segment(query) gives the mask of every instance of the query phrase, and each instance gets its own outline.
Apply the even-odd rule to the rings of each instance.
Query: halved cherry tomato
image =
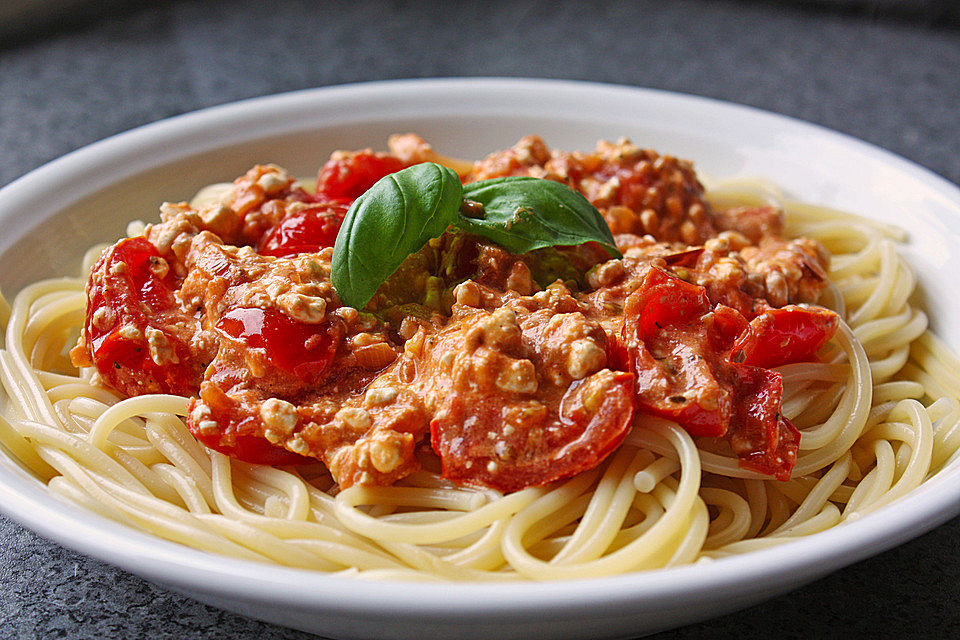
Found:
[[[112,387],[128,395],[159,392],[188,396],[196,393],[206,364],[192,356],[187,341],[189,336],[182,336],[173,329],[178,312],[174,295],[177,282],[154,246],[143,237],[121,240],[103,254],[93,270],[88,287],[88,309],[84,330],[91,357],[102,378]],[[160,331],[168,356],[159,364],[153,360],[149,346],[148,331]]]
[[[200,401],[193,397],[188,406],[187,427],[197,440],[207,447],[230,457],[249,463],[275,466],[311,463],[315,461],[272,444],[262,436],[237,433],[237,427],[228,415],[215,414],[219,427],[218,431],[211,433],[202,432],[193,417],[193,411]]]
[[[592,468],[618,447],[629,430],[633,412],[633,376],[628,373],[607,371],[595,375],[606,376],[598,386],[591,386],[590,379],[573,383],[559,402],[548,407],[537,403],[524,412],[530,403],[468,387],[451,394],[431,424],[431,445],[440,457],[444,477],[455,482],[489,487],[509,492],[558,480]],[[514,412],[521,412],[523,419],[509,422],[507,417]]]
[[[331,158],[319,171],[315,198],[320,201],[339,199],[355,200],[384,176],[404,169],[407,165],[398,158],[386,154],[361,151],[354,153]]]
[[[314,253],[325,247],[332,247],[349,206],[345,201],[331,201],[312,205],[285,218],[262,237],[257,253],[278,257],[283,257],[306,253]]]
[[[270,362],[281,369],[295,375],[302,381],[309,384],[319,383],[327,372],[343,336],[343,329],[340,323],[323,322],[318,324],[306,324],[294,320],[279,311],[256,308],[236,308],[224,314],[215,327],[225,334],[242,342],[249,348],[262,349]]]
[[[636,376],[639,409],[674,420],[694,436],[725,437],[740,458],[742,466],[787,480],[797,457],[800,434],[792,424],[780,415],[783,388],[781,376],[768,367],[814,359],[817,350],[833,335],[839,320],[834,313],[824,309],[791,307],[763,311],[749,324],[739,311],[721,304],[712,309],[704,288],[683,281],[655,267],[645,277],[641,287],[627,298],[620,347],[621,359]]]
[[[783,308],[766,310],[750,322],[750,330],[745,332],[734,346],[734,360],[740,360],[738,353],[742,351],[742,363],[759,367],[770,368],[792,363],[814,361],[817,352],[835,333],[839,324],[839,317],[832,311],[817,307],[801,307],[792,305]]]
[[[652,268],[645,277],[640,289],[628,298],[625,313],[638,316],[640,321],[640,334],[644,339],[657,335],[664,327],[692,322],[711,310],[711,305],[704,288],[687,282],[671,275],[659,268]]]
[[[658,268],[652,268],[644,278],[640,288],[627,298],[624,309],[625,321],[623,326],[621,343],[626,349],[626,366],[636,377],[637,400],[641,409],[677,422],[694,436],[722,437],[726,433],[730,412],[730,397],[722,382],[717,380],[714,363],[704,356],[715,352],[717,338],[710,322],[701,319],[712,309],[704,288],[684,281]]]

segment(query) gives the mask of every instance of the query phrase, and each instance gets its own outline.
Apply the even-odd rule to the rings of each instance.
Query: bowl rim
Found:
[[[718,593],[752,593],[785,584],[785,575],[796,585],[914,538],[960,513],[960,481],[960,465],[955,464],[893,505],[841,526],[772,548],[706,563],[609,577],[542,583],[418,583],[374,582],[229,558],[191,549],[115,523],[51,495],[39,482],[7,464],[0,466],[0,511],[24,526],[61,545],[155,581],[190,591],[318,611],[333,610],[387,619],[402,616],[467,620],[482,616],[554,615],[561,616],[615,614],[630,606],[636,616],[649,609],[687,607],[692,599],[707,602]],[[58,212],[81,197],[136,173],[210,148],[293,131],[346,104],[374,102],[397,104],[401,114],[411,93],[421,107],[426,96],[449,96],[451,104],[471,105],[463,96],[554,96],[562,111],[562,98],[589,93],[598,99],[651,100],[676,109],[705,110],[720,116],[782,127],[832,141],[864,156],[871,157],[919,181],[955,211],[960,204],[960,189],[932,171],[876,146],[815,124],[748,106],[703,97],[651,89],[580,81],[515,78],[453,78],[346,84],[248,99],[184,114],[132,129],[73,151],[30,172],[0,190],[0,223],[7,229],[0,239],[0,252],[29,231],[29,220],[16,219],[9,213],[44,194],[45,211]],[[87,191],[49,194],[49,187],[66,177]],[[242,127],[269,113],[272,119],[254,132]],[[362,119],[363,109],[349,117]]]

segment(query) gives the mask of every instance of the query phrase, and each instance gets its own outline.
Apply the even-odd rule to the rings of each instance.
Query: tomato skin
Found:
[[[286,257],[304,253],[314,253],[324,248],[333,246],[349,205],[346,201],[330,201],[311,205],[285,218],[262,238],[258,247],[258,254],[279,257]]]
[[[654,268],[649,271],[636,295],[629,296],[625,313],[634,314],[640,318],[640,335],[645,339],[660,333],[662,327],[691,322],[711,310],[711,305],[704,288],[684,281],[658,268]]]
[[[835,333],[839,324],[839,318],[834,312],[821,308],[809,308],[790,305],[782,308],[765,310],[750,322],[750,330],[743,333],[733,348],[736,360],[740,357],[737,352],[742,352],[742,363],[759,367],[770,368],[798,362],[814,361],[817,352]]]
[[[762,311],[750,323],[739,311],[721,304],[711,308],[704,288],[685,282],[654,266],[645,277],[640,288],[629,296],[624,307],[625,320],[620,341],[620,362],[636,375],[639,410],[674,420],[693,436],[726,438],[739,457],[741,466],[786,480],[796,462],[800,433],[780,412],[783,392],[782,376],[769,368],[792,362],[815,360],[815,353],[834,333],[840,319],[833,312],[818,308],[787,307]]]
[[[193,395],[199,386],[205,364],[194,357],[184,339],[168,328],[162,318],[179,315],[174,294],[177,284],[173,274],[162,268],[163,262],[156,248],[143,237],[123,239],[105,251],[92,271],[88,287],[88,309],[83,333],[93,362],[104,381],[112,387],[130,396],[148,393],[167,393],[186,396]],[[174,356],[159,365],[152,359],[146,335],[148,331],[161,331]],[[99,312],[112,318],[112,322],[99,324],[95,320]]]
[[[708,362],[700,354],[715,344],[719,338],[707,330],[701,319],[711,308],[705,289],[682,280],[658,268],[652,268],[644,278],[640,288],[627,298],[624,308],[625,321],[622,330],[621,343],[625,352],[625,368],[636,376],[638,406],[641,410],[675,421],[695,436],[720,437],[726,433],[730,407],[728,398],[721,393],[716,394],[715,406],[706,408],[686,396],[691,388],[718,386]],[[655,341],[674,354],[684,375],[677,378],[669,373],[669,368],[655,357],[648,345]]]
[[[188,406],[187,426],[192,435],[205,446],[228,456],[248,463],[275,466],[304,464],[316,462],[311,458],[307,458],[272,444],[260,435],[249,435],[238,432],[238,427],[229,415],[215,415],[220,429],[214,433],[205,433],[201,431],[194,417],[199,401],[193,397]]]
[[[279,311],[256,308],[236,308],[224,314],[215,327],[226,335],[242,342],[249,348],[261,349],[273,365],[296,376],[306,384],[320,383],[328,371],[344,333],[342,325],[336,322],[324,322],[317,324],[305,324],[292,319]]]
[[[315,198],[319,201],[342,199],[353,201],[365,192],[384,176],[405,169],[407,164],[393,156],[366,151],[361,151],[352,154],[331,158],[319,171]]]
[[[610,378],[598,406],[587,407],[584,397],[585,381],[574,382],[556,406],[534,426],[541,435],[535,437],[533,430],[518,428],[510,436],[502,432],[496,440],[490,440],[489,431],[503,429],[503,415],[510,400],[490,394],[455,393],[450,395],[444,407],[430,423],[431,445],[441,459],[443,477],[458,483],[493,488],[506,493],[563,479],[594,467],[618,447],[629,431],[633,414],[633,376],[624,372],[609,372]],[[498,444],[516,452],[516,456],[502,457],[497,450]]]

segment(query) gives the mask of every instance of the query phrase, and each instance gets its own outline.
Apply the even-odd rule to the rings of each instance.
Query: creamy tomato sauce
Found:
[[[782,212],[771,208],[712,210],[689,163],[622,142],[600,142],[593,153],[556,151],[532,136],[471,166],[457,166],[463,181],[522,175],[560,181],[584,194],[603,215],[624,257],[612,260],[599,246],[562,247],[515,255],[485,239],[451,230],[409,258],[362,311],[342,305],[330,281],[334,240],[350,204],[384,175],[438,157],[426,141],[409,134],[390,138],[391,153],[338,152],[320,169],[316,193],[306,193],[282,168],[258,165],[239,178],[219,201],[196,210],[185,203],[162,205],[160,223],[147,227],[143,237],[124,239],[105,251],[90,274],[86,323],[72,358],[77,366],[95,366],[103,382],[125,394],[170,393],[191,397],[188,427],[204,445],[246,461],[280,465],[322,460],[340,486],[390,484],[418,469],[418,449],[439,456],[445,478],[509,492],[563,478],[597,465],[622,442],[637,411],[673,419],[695,436],[723,439],[746,467],[786,480],[796,460],[800,433],[780,413],[782,380],[772,367],[811,359],[837,328],[838,316],[814,305],[824,285],[828,256],[816,241],[782,237]]]

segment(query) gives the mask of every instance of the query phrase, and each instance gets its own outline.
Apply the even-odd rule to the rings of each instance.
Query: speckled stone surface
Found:
[[[503,75],[595,80],[686,92],[752,105],[825,125],[879,145],[915,161],[957,183],[960,174],[960,30],[855,13],[767,3],[710,2],[572,3],[551,1],[500,3],[365,2],[333,3],[236,1],[158,2],[0,49],[0,186],[43,163],[100,138],[171,115],[252,96],[349,82],[412,77]],[[0,519],[0,638],[300,639],[310,636],[207,607],[45,541],[10,521]],[[659,634],[657,639],[729,637],[745,639],[847,637],[960,637],[960,518],[912,542],[761,605],[705,623]]]

